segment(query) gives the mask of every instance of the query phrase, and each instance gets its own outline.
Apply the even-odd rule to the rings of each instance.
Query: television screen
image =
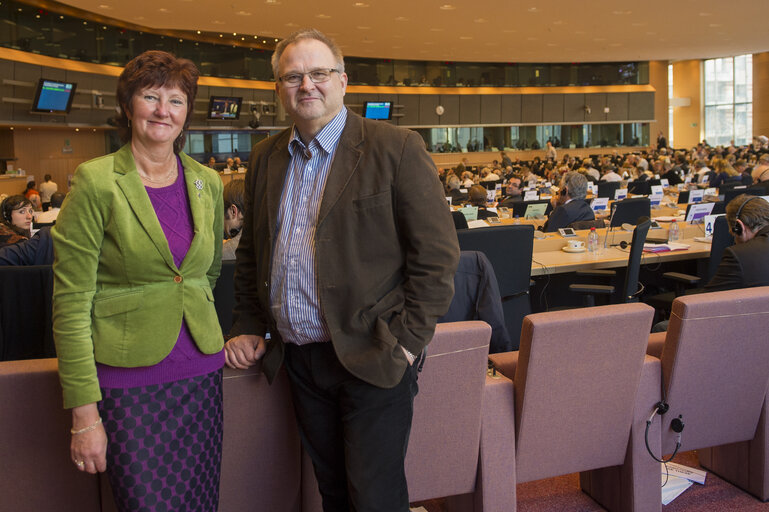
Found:
[[[32,112],[37,113],[66,114],[70,111],[76,88],[76,83],[58,81],[46,79],[40,79],[36,92],[33,104]]]
[[[207,118],[211,120],[237,120],[239,119],[242,100],[242,97],[211,96],[210,98]]]
[[[381,102],[364,102],[363,112],[365,118],[373,119],[388,120],[392,118],[392,102],[388,101],[383,101]]]

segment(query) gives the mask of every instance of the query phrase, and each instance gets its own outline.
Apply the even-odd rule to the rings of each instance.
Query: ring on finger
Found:
[[[85,464],[85,462],[81,460],[79,461],[75,461],[76,466],[81,467],[83,467]]]

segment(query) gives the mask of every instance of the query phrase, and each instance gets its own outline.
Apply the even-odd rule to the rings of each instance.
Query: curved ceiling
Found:
[[[156,29],[177,29],[254,35],[282,38],[301,27],[315,27],[333,37],[347,56],[424,60],[514,62],[578,62],[697,59],[769,51],[766,21],[769,17],[769,0],[727,2],[720,0],[627,1],[607,0],[553,0],[544,2],[504,0],[331,0],[316,2],[301,0],[229,0],[224,2],[207,0],[64,0],[63,3],[101,15]]]

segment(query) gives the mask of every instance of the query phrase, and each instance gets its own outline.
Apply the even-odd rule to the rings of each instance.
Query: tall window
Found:
[[[673,96],[673,65],[669,63],[668,68],[668,105],[669,103],[668,112],[668,143],[669,147],[674,148],[674,107],[670,105],[670,101],[672,100]]]
[[[706,60],[704,64],[705,104],[705,138],[710,145],[727,145],[733,140],[736,145],[750,144],[752,137],[752,55],[748,54],[734,57]]]

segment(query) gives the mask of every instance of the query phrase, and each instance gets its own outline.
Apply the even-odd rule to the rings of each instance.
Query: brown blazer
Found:
[[[415,355],[421,352],[432,338],[437,318],[446,312],[453,296],[453,277],[459,260],[459,249],[454,227],[435,168],[418,133],[379,121],[366,120],[350,111],[327,180],[319,212],[315,237],[316,272],[321,309],[339,360],[355,376],[374,385],[386,388],[395,387],[409,364],[399,344]],[[283,344],[270,312],[269,299],[271,258],[281,195],[290,157],[287,147],[292,129],[288,129],[254,146],[251,153],[246,181],[246,214],[237,256],[235,279],[236,304],[231,335],[271,333],[272,338],[263,361],[263,369],[271,381],[282,363]]]

